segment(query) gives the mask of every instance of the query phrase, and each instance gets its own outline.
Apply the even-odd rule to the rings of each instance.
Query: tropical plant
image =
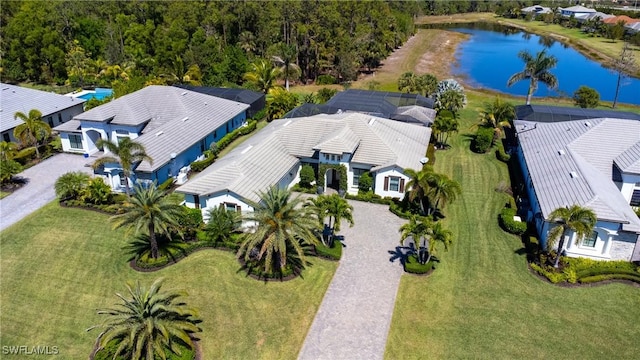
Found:
[[[292,45],[282,43],[278,46],[279,48],[279,54],[272,56],[272,59],[277,66],[279,66],[280,76],[285,79],[285,88],[288,93],[289,90],[289,79],[300,75],[301,71],[300,67],[294,62],[297,56],[296,51],[296,47]]]
[[[4,141],[0,142],[0,161],[5,160],[9,160],[13,159],[17,152],[17,144],[13,142],[9,142]]]
[[[268,121],[281,118],[288,112],[294,109],[298,104],[298,97],[294,94],[286,91],[279,87],[277,87],[270,90],[266,100],[267,116]]]
[[[411,237],[415,246],[417,259],[422,264],[427,263],[426,248],[427,237],[431,234],[432,221],[430,219],[413,215],[410,218],[408,223],[403,224],[400,228],[401,236],[400,243],[403,247],[406,239]]]
[[[596,108],[599,104],[600,99],[600,95],[597,90],[586,86],[580,86],[574,93],[573,98],[575,105],[584,108]]]
[[[429,256],[426,260],[425,263],[429,262],[432,256],[436,254],[438,244],[443,244],[445,251],[447,251],[452,242],[452,232],[444,227],[441,222],[433,222],[430,231],[429,246],[428,244],[429,252]]]
[[[13,177],[21,172],[23,168],[19,163],[13,160],[7,159],[2,159],[0,162],[0,183],[3,184],[10,182],[13,178]]]
[[[419,79],[421,90],[427,97],[435,94],[437,90],[438,86],[438,80],[434,75],[430,74],[424,74],[419,77]]]
[[[494,135],[492,145],[502,136],[504,127],[511,127],[510,123],[515,117],[515,109],[512,103],[502,101],[500,97],[496,97],[493,103],[489,103],[485,104],[485,107],[480,114],[480,121],[478,125],[484,127],[493,129]]]
[[[102,177],[96,177],[88,181],[88,182],[82,191],[82,195],[81,197],[84,202],[95,204],[106,204],[111,202],[112,193],[111,191],[111,187],[105,183]]]
[[[64,174],[57,179],[54,186],[57,197],[61,200],[70,199],[76,199],[80,197],[91,180],[90,175],[83,172],[70,172]]]
[[[158,257],[158,247],[156,239],[156,232],[158,232],[169,235],[171,230],[178,228],[178,217],[181,216],[182,208],[179,197],[168,195],[163,191],[158,190],[154,183],[147,187],[140,185],[136,185],[133,195],[129,199],[122,207],[123,214],[113,216],[110,220],[114,223],[114,228],[126,227],[138,233],[142,232],[148,234],[151,250],[151,255],[154,259]]]
[[[408,188],[407,195],[408,200],[412,202],[418,200],[422,214],[425,214],[425,200],[430,187],[429,182],[430,178],[435,174],[432,167],[425,164],[419,172],[413,169],[407,168],[403,170],[404,174],[408,176],[410,180],[406,183]]]
[[[362,173],[359,179],[358,186],[359,191],[366,192],[370,191],[373,185],[373,180],[369,172]]]
[[[333,96],[337,94],[338,91],[335,89],[326,88],[322,88],[317,92],[316,99],[318,104],[322,104],[325,103],[330,100]]]
[[[209,210],[208,213],[209,219],[204,229],[206,239],[214,244],[223,243],[231,240],[231,235],[238,231],[242,223],[242,215],[236,211],[229,211],[224,207],[220,206]]]
[[[422,90],[420,82],[419,77],[412,72],[404,72],[398,80],[398,90],[403,92],[412,93],[418,93]]]
[[[272,88],[276,87],[275,83],[281,74],[280,69],[275,67],[269,62],[263,59],[260,59],[251,64],[251,71],[245,73],[243,78],[250,83],[256,88],[266,94],[268,94]]]
[[[343,198],[337,194],[333,194],[326,197],[326,206],[327,214],[329,217],[329,226],[331,229],[332,236],[336,231],[340,231],[341,223],[342,218],[349,223],[351,228],[354,224],[353,213],[353,207]],[[333,247],[332,240],[329,244],[329,247]]]
[[[625,42],[621,51],[619,57],[614,60],[613,67],[617,75],[616,90],[612,107],[616,109],[619,91],[621,84],[621,80],[626,77],[630,76],[632,73],[636,63],[633,53],[627,42]]]
[[[244,233],[242,243],[237,255],[248,262],[253,262],[263,265],[266,273],[272,274],[278,272],[283,273],[287,267],[288,262],[296,257],[300,262],[300,266],[304,268],[306,264],[303,245],[318,245],[318,239],[315,233],[318,221],[313,210],[309,207],[298,206],[304,202],[299,196],[291,199],[291,191],[273,186],[265,192],[259,192],[260,202],[249,201],[249,204],[255,211],[245,217],[246,221],[256,224],[255,232]]]
[[[108,163],[119,163],[122,169],[123,175],[125,178],[125,189],[128,196],[130,193],[130,189],[129,180],[133,166],[138,163],[145,160],[152,164],[153,163],[153,159],[147,155],[144,146],[126,137],[119,139],[117,142],[103,139],[99,139],[96,143],[96,147],[104,147],[114,156],[104,156],[97,159],[93,164],[93,168],[95,169]]]
[[[435,106],[438,111],[445,110],[449,110],[456,116],[457,112],[465,106],[467,102],[463,87],[454,79],[447,79],[439,82],[436,92],[434,96],[435,100]]]
[[[114,360],[122,355],[124,358],[137,360],[142,359],[152,360],[157,358],[166,359],[168,351],[180,355],[180,345],[185,345],[189,348],[194,349],[194,334],[202,331],[198,325],[201,321],[196,310],[187,306],[180,298],[188,295],[183,291],[161,291],[163,278],[154,281],[152,285],[147,289],[141,286],[139,282],[135,284],[128,282],[127,287],[128,296],[115,293],[121,301],[115,308],[99,310],[98,315],[107,315],[102,324],[91,327],[87,331],[97,328],[103,329],[97,339],[99,351],[112,341],[116,341],[118,346],[113,355]]]
[[[454,113],[448,110],[440,110],[434,121],[432,125],[432,129],[436,140],[436,145],[442,148],[446,148],[447,146],[449,136],[453,133],[458,132],[459,124],[458,120],[456,118]]]
[[[45,140],[51,133],[51,129],[49,125],[42,120],[42,113],[36,109],[32,109],[26,114],[17,111],[14,115],[14,119],[19,119],[24,122],[14,127],[14,137],[19,140],[22,144],[34,146],[36,150],[36,157],[40,159],[39,146],[39,142]]]
[[[591,209],[577,205],[573,205],[570,207],[561,207],[556,209],[549,214],[549,221],[557,225],[550,230],[547,236],[547,250],[553,249],[554,245],[559,241],[556,258],[554,263],[554,267],[558,267],[560,258],[564,247],[565,239],[572,230],[576,235],[576,243],[592,233],[597,221],[596,214]]]
[[[535,57],[532,54],[525,50],[519,52],[518,57],[524,61],[525,65],[523,71],[513,74],[508,80],[507,85],[511,86],[517,82],[524,80],[529,80],[530,83],[526,100],[526,105],[530,105],[531,99],[533,95],[538,88],[538,83],[541,82],[547,85],[549,88],[554,89],[558,87],[558,81],[555,75],[554,75],[549,71],[556,66],[557,60],[554,56],[546,54],[546,49],[537,53]]]
[[[311,187],[311,183],[315,180],[315,174],[312,166],[308,164],[304,164],[301,168],[300,175],[300,186],[301,186],[305,188],[309,188]]]
[[[445,204],[453,202],[461,193],[461,187],[459,183],[443,174],[433,173],[428,180],[429,189],[426,194],[429,199],[429,202],[431,206],[431,211],[438,209],[443,208]]]

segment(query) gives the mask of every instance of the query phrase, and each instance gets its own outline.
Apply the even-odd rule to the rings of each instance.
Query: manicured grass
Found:
[[[299,278],[288,282],[261,282],[245,277],[232,253],[215,250],[204,250],[193,254],[171,267],[152,273],[141,273],[133,271],[126,262],[124,232],[111,230],[108,216],[85,210],[70,208],[60,208],[56,203],[51,203],[0,234],[1,257],[0,296],[2,306],[0,340],[1,345],[46,345],[59,347],[61,359],[86,359],[92,349],[98,332],[86,333],[85,329],[102,321],[102,317],[96,314],[96,309],[113,306],[118,302],[115,293],[125,291],[125,282],[138,280],[147,286],[158,277],[165,277],[165,289],[185,289],[189,295],[185,299],[188,304],[198,309],[203,321],[202,346],[205,359],[227,358],[248,359],[260,358],[269,359],[295,358],[336,268],[338,263],[312,258],[313,266],[303,272],[304,279]],[[33,359],[51,358],[32,356]]]
[[[468,107],[462,113],[460,133],[451,139],[452,149],[437,152],[436,171],[450,175],[462,184],[463,195],[445,209],[445,224],[453,233],[454,242],[449,252],[441,252],[439,268],[428,278],[403,276],[399,290],[385,355],[388,359],[435,358],[590,358],[636,358],[640,347],[640,289],[628,285],[613,284],[590,288],[561,288],[541,281],[528,271],[521,241],[518,237],[503,232],[498,226],[497,215],[507,200],[506,195],[494,190],[500,182],[509,182],[507,167],[496,159],[493,151],[483,155],[475,154],[469,150],[471,127],[477,120],[477,114],[473,109],[482,107],[482,101],[491,99],[479,93],[470,93]]]
[[[0,191],[0,199],[2,199],[10,195],[12,193],[8,192]]]

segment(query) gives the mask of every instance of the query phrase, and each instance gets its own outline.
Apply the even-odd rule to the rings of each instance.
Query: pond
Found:
[[[533,54],[546,48],[548,53],[553,55],[558,59],[557,66],[551,71],[558,79],[558,89],[553,91],[540,82],[534,97],[563,96],[571,97],[581,84],[596,89],[604,101],[613,101],[615,94],[617,74],[599,63],[589,59],[576,50],[550,38],[527,33],[518,29],[496,25],[475,23],[477,24],[457,24],[447,29],[471,35],[468,40],[459,45],[456,54],[457,63],[453,69],[453,73],[475,88],[484,88],[514,95],[526,96],[529,84],[526,80],[517,83],[507,88],[507,81],[512,74],[523,70],[524,64],[517,55],[522,50],[527,50]],[[628,77],[622,79],[618,100],[620,102],[640,105],[640,79]]]

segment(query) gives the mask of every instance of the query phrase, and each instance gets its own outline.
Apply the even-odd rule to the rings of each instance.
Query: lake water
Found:
[[[498,27],[486,24],[471,24],[452,27],[448,29],[470,35],[469,39],[460,45],[456,53],[457,63],[452,70],[455,75],[464,78],[465,82],[476,88],[486,88],[514,95],[526,96],[529,84],[526,79],[510,87],[506,85],[510,76],[524,69],[524,63],[517,55],[522,50],[527,50],[534,55],[545,48],[544,42],[547,41],[547,52],[558,59],[557,66],[550,71],[558,78],[558,89],[554,91],[548,89],[544,84],[540,83],[533,97],[560,96],[572,96],[579,86],[583,85],[596,89],[600,94],[601,100],[614,101],[617,77],[616,73],[589,59],[574,49],[556,41],[520,31],[512,28]],[[620,102],[640,105],[640,80],[630,77],[622,79],[618,100]]]

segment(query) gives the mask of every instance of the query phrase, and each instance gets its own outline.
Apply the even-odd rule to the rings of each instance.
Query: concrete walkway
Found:
[[[82,171],[90,174],[94,173],[90,167],[85,167],[87,160],[80,155],[68,154],[58,154],[24,171],[17,176],[27,179],[28,183],[10,195],[0,200],[0,231],[5,229],[55,199],[55,194],[54,185],[59,176],[67,172]]]
[[[383,358],[400,279],[403,271],[399,261],[390,262],[393,255],[388,251],[395,251],[400,239],[399,227],[405,222],[388,211],[388,206],[378,205],[354,201],[349,202],[354,208],[355,227],[351,228],[343,224],[341,233],[345,239],[342,259],[309,331],[299,355],[299,359],[308,360],[329,359],[333,360],[348,359],[379,359]]]

